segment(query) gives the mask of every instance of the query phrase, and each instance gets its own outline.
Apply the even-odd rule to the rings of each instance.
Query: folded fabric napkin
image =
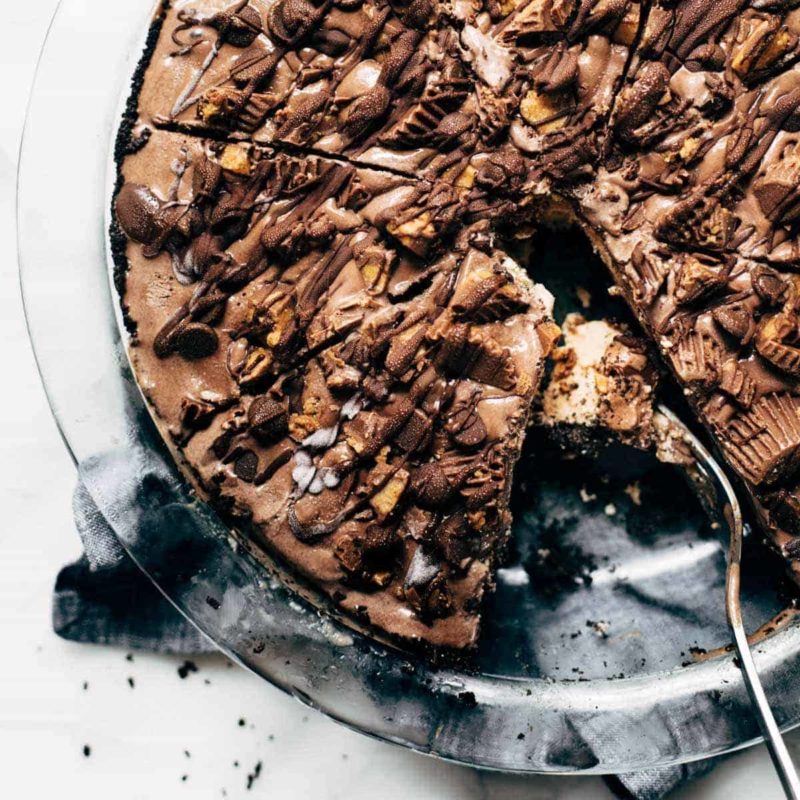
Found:
[[[53,607],[53,628],[58,635],[71,641],[105,644],[163,653],[192,654],[215,652],[215,646],[177,611],[125,552],[84,486],[79,482],[73,496],[73,510],[76,526],[84,548],[84,555],[76,562],[63,568],[56,579]]]
[[[76,526],[84,548],[84,555],[76,562],[63,568],[56,579],[53,607],[53,628],[58,635],[71,641],[114,645],[134,649],[185,655],[214,652],[216,647],[175,609],[125,552],[85,487],[79,483],[73,496],[73,510]],[[687,782],[710,771],[719,759],[710,759],[690,764],[660,768],[606,778],[609,786],[618,796],[638,800],[659,800]],[[677,729],[673,735],[682,735]]]

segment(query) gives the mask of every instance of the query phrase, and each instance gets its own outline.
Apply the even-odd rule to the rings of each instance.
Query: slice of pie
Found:
[[[464,648],[476,641],[481,600],[508,534],[511,477],[546,356],[559,333],[551,318],[552,298],[495,245],[486,223],[461,224],[463,205],[452,186],[433,187],[404,177],[314,157],[302,159],[240,144],[225,144],[156,131],[141,150],[125,160],[114,210],[122,233],[128,238],[125,304],[135,337],[132,352],[137,378],[162,427],[176,444],[204,494],[232,521],[330,595],[343,608],[392,635],[440,647]]]
[[[542,408],[538,423],[550,429],[554,436],[563,442],[566,449],[588,454],[607,443],[616,442],[647,450],[654,442],[654,403],[659,374],[646,341],[631,334],[626,325],[603,319],[588,320],[574,311],[563,322],[563,344],[552,351],[553,369],[542,395]]]

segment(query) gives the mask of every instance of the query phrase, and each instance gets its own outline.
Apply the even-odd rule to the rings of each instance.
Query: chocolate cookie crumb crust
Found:
[[[800,13],[792,2],[544,0],[509,2],[403,0],[181,0],[161,5],[120,133],[112,244],[138,381],[157,415],[213,503],[352,613],[392,635],[436,647],[469,648],[477,638],[481,602],[507,535],[509,483],[544,362],[558,336],[547,291],[531,282],[504,250],[509,239],[526,238],[554,207],[581,225],[722,451],[755,499],[773,541],[793,564],[800,555],[800,491],[795,473],[800,457],[800,350],[796,177],[800,103]]]

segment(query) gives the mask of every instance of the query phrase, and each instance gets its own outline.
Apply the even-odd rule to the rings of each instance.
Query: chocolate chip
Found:
[[[231,431],[223,431],[213,442],[210,448],[216,457],[221,460],[224,459],[230,450],[234,433]]]
[[[734,304],[729,304],[716,307],[712,311],[712,317],[724,330],[741,341],[745,340],[753,325],[752,315],[742,305]]]
[[[212,355],[217,351],[219,344],[217,333],[209,326],[204,323],[192,322],[181,327],[174,335],[173,346],[181,356],[188,360],[199,360]]]
[[[448,481],[444,471],[439,464],[432,462],[421,465],[413,474],[411,481],[412,490],[421,506],[425,508],[436,508],[444,505],[452,495],[452,487]]]
[[[161,227],[159,223],[159,217],[161,209],[161,201],[151,190],[144,186],[133,183],[125,183],[119,193],[115,203],[117,218],[125,233],[133,239],[144,244],[152,244],[161,233]]]
[[[258,468],[259,464],[257,455],[251,450],[244,450],[238,457],[234,464],[234,473],[242,480],[249,483],[253,482],[258,472]]]
[[[470,404],[457,409],[452,413],[445,426],[456,444],[468,449],[478,446],[486,439],[488,432],[474,404]]]
[[[251,404],[248,410],[248,420],[250,427],[250,432],[256,439],[265,444],[269,444],[284,436],[288,430],[288,416],[283,406],[268,395],[263,395],[255,399]]]
[[[773,305],[778,303],[786,291],[787,286],[786,282],[777,271],[764,265],[757,265],[753,270],[751,278],[756,293],[766,302]]]

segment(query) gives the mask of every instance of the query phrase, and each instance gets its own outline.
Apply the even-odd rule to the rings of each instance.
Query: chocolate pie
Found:
[[[561,424],[582,429],[611,426],[623,440],[646,448],[656,436],[651,407],[656,377],[647,349],[655,347],[755,503],[771,541],[800,575],[800,113],[800,13],[789,0],[653,0],[178,0],[160,5],[118,135],[112,246],[136,376],[155,416],[200,490],[227,520],[361,621],[399,640],[461,651],[477,641],[482,603],[508,540],[511,478],[547,361],[560,336],[548,290],[537,283],[536,252],[523,269],[510,254],[540,226],[566,220],[589,236],[648,339],[573,318],[566,322],[567,343],[555,351],[555,374],[589,388],[578,396],[552,381],[544,396]]]

